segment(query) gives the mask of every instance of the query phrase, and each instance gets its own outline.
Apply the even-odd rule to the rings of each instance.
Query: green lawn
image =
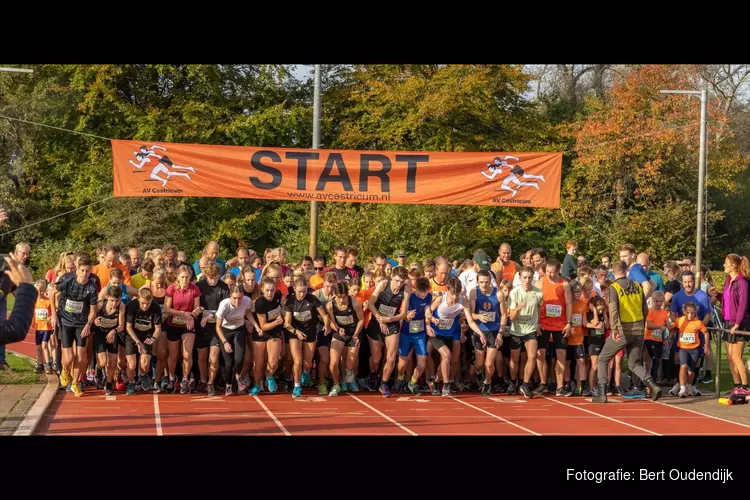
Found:
[[[0,370],[0,384],[33,384],[42,379],[45,374],[38,374],[34,372],[35,363],[27,358],[16,355],[12,353],[7,352],[6,360],[14,371],[8,371]]]

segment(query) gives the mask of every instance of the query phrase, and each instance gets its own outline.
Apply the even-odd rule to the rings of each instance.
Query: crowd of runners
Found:
[[[38,348],[37,372],[58,373],[61,387],[79,396],[91,391],[132,395],[142,391],[255,395],[285,391],[298,398],[305,390],[333,397],[345,392],[378,391],[387,398],[396,393],[443,395],[467,391],[494,394],[588,396],[603,402],[608,395],[659,398],[664,385],[674,397],[700,396],[699,385],[712,381],[711,335],[722,335],[737,395],[748,395],[747,371],[742,359],[750,328],[746,258],[731,254],[724,261],[725,283],[720,293],[706,271],[698,284],[691,259],[665,262],[662,274],[652,271],[650,257],[627,244],[619,248],[616,261],[604,254],[596,264],[576,255],[577,243],[570,241],[561,263],[539,247],[514,257],[510,244],[501,244],[493,261],[484,250],[476,250],[469,260],[451,262],[443,256],[414,263],[403,250],[390,258],[381,252],[364,262],[356,248],[335,248],[331,263],[326,256],[305,257],[294,264],[283,247],[259,252],[240,247],[229,261],[219,259],[219,244],[211,241],[192,264],[174,244],[144,252],[134,247],[123,253],[114,246],[99,249],[94,259],[86,252],[61,253],[58,264],[35,284],[39,292],[33,328]],[[29,245],[19,244],[15,252],[29,258]],[[622,363],[627,353],[629,371]]]

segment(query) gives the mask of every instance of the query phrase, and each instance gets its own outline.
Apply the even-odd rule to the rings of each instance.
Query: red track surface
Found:
[[[336,397],[318,396],[314,389],[306,389],[303,398],[294,399],[288,393],[209,397],[204,394],[148,394],[104,396],[101,390],[89,389],[83,397],[77,398],[70,392],[60,391],[39,424],[37,435],[232,435],[546,435],[750,435],[750,427],[693,412],[668,403],[610,398],[612,404],[600,405],[579,397],[564,398],[546,397],[527,400],[521,396],[501,395],[487,398],[476,394],[460,394],[453,397],[396,395],[386,400],[378,393],[363,392]],[[26,342],[12,345],[14,350],[34,357],[36,348],[31,337]]]

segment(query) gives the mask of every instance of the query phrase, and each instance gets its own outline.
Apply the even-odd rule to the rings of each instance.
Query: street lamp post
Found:
[[[704,189],[706,170],[706,133],[707,111],[707,94],[706,90],[695,91],[681,90],[661,90],[660,93],[665,94],[683,94],[699,96],[701,101],[700,142],[699,165],[698,188],[697,215],[696,250],[696,257],[695,261],[696,273],[696,286],[699,290],[702,279],[702,245],[704,221]]]
[[[314,95],[313,118],[313,134],[312,149],[318,149],[320,145],[321,84],[321,65],[315,65],[314,70]],[[317,246],[318,240],[318,205],[316,201],[311,201],[310,214],[310,234],[309,253],[310,257],[315,258],[318,254]]]

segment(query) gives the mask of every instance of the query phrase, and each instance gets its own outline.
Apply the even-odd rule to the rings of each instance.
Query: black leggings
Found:
[[[660,363],[662,359],[663,343],[661,342],[650,340],[646,340],[644,343],[647,350],[652,360],[651,368],[650,373],[654,380],[656,380]]]
[[[235,330],[230,330],[222,327],[223,335],[233,348],[231,353],[226,352],[225,347],[222,343],[220,347],[224,360],[224,377],[227,384],[231,384],[235,389],[237,385],[237,381],[235,376],[240,374],[243,366],[246,343],[247,332],[245,328],[239,328]]]

